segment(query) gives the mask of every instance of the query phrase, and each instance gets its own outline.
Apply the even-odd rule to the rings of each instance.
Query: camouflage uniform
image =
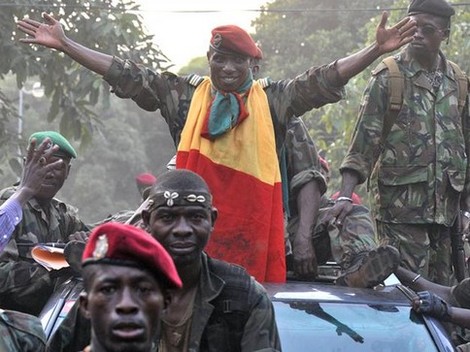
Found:
[[[468,99],[462,116],[458,108],[458,84],[454,73],[449,64],[444,69],[441,83],[436,93],[419,65],[405,48],[395,58],[399,67],[405,78],[405,86],[402,107],[384,143],[381,142],[382,131],[389,104],[388,81],[388,72],[384,65],[377,68],[365,91],[359,116],[348,152],[339,171],[347,169],[356,171],[361,183],[371,176],[371,194],[374,198],[374,214],[378,222],[378,234],[380,239],[393,245],[400,250],[403,265],[410,270],[421,273],[433,281],[448,285],[451,274],[449,229],[455,220],[462,194],[468,194],[470,165],[467,159],[470,139]],[[431,249],[437,250],[433,258],[429,258]],[[437,277],[433,277],[432,273],[442,273]],[[440,53],[442,60],[446,63],[444,55]],[[428,258],[431,271],[427,270]]]
[[[110,68],[104,78],[112,87],[114,93],[120,98],[132,98],[143,110],[152,111],[160,109],[161,114],[168,124],[170,133],[177,148],[180,141],[180,135],[185,123],[189,107],[200,77],[196,75],[179,76],[166,72],[162,74],[153,72],[128,60],[122,60],[115,57]],[[341,80],[334,64],[312,68],[291,80],[271,81],[267,79],[260,80],[265,89],[274,126],[277,150],[279,156],[284,145],[288,120],[294,116],[300,116],[311,109],[339,101],[343,96],[343,87],[347,82]]]
[[[35,315],[39,314],[43,306],[53,290],[58,272],[54,270],[50,273],[43,267],[32,259],[31,250],[36,244],[48,242],[67,242],[69,235],[79,231],[88,231],[87,227],[77,216],[75,209],[56,199],[51,199],[47,214],[33,197],[23,208],[23,219],[16,227],[11,239],[5,249],[0,255],[0,304],[1,308],[16,310]],[[0,202],[3,202],[13,194],[15,188],[8,188],[0,191]]]
[[[198,85],[202,82],[203,78],[197,75],[177,76],[167,72],[160,74],[127,60],[122,60],[115,57],[104,78],[111,86],[116,96],[123,98],[131,98],[142,108],[149,111],[160,110],[161,114],[167,123],[175,145],[178,150],[182,131],[185,125],[191,103]],[[284,144],[288,122],[290,118],[301,115],[314,108],[339,101],[343,95],[343,87],[346,82],[338,74],[335,63],[312,68],[292,79],[276,81],[265,79],[258,80],[259,84],[264,90],[273,125],[277,156],[280,157]],[[274,239],[266,251],[253,247],[252,256],[256,262],[266,262],[269,267],[273,262],[276,268],[262,268],[258,277],[261,281],[266,279],[265,274],[270,275],[274,281],[284,281],[285,267],[283,258],[279,256],[283,250],[279,236],[281,230],[275,222],[282,216],[280,200],[276,195],[273,207],[275,212],[271,217],[267,216],[267,221],[272,222],[270,229]],[[234,214],[240,213],[239,208],[236,212],[233,207],[239,207],[240,203],[227,202],[220,187],[215,187],[214,183],[208,185],[213,188],[214,205],[219,206],[219,224],[229,223]],[[219,259],[227,259],[223,252],[214,248],[223,246],[221,237],[230,237],[230,234],[221,234],[216,226],[211,238],[211,243],[219,243],[212,247]],[[248,226],[241,221],[236,231],[228,230],[233,232],[234,238],[253,237],[255,233],[245,233]],[[236,260],[248,267],[252,261],[245,255],[230,255],[230,261]],[[230,146],[216,139],[212,147],[220,145],[222,149],[218,150],[219,156],[224,154],[224,148],[236,148],[236,143]],[[252,198],[241,200],[248,206],[253,206]],[[247,252],[241,250],[237,253]],[[237,242],[242,245],[242,240]],[[263,257],[258,257],[260,253]]]
[[[38,318],[34,316],[14,311],[8,311],[0,310],[0,351],[9,352],[41,352],[45,351],[46,337],[41,324]]]
[[[324,195],[327,188],[325,180],[321,174],[318,154],[314,143],[300,118],[296,118],[289,121],[286,143],[286,155],[287,177],[289,185],[289,219],[287,232],[292,243],[298,227],[298,212],[296,199],[301,188],[307,183],[313,180],[318,184],[322,196],[317,223],[312,232],[314,248],[318,264],[323,264],[327,261],[333,259],[343,268],[348,268],[356,257],[377,247],[375,240],[375,230],[368,210],[365,206],[354,205],[352,212],[347,216],[341,227],[331,224],[327,228],[320,224],[322,217],[326,212],[327,208],[335,203]]]

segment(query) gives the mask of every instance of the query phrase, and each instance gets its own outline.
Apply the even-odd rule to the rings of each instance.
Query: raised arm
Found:
[[[40,22],[27,18],[17,22],[18,29],[28,35],[28,37],[20,39],[21,43],[36,44],[61,51],[80,64],[94,72],[104,76],[112,64],[113,56],[99,52],[86,47],[75,42],[66,36],[62,26],[59,21],[47,13],[41,14],[45,22]]]
[[[416,30],[416,22],[407,17],[403,19],[392,27],[388,28],[385,27],[388,19],[388,12],[383,12],[381,19],[376,31],[376,41],[367,47],[353,54],[338,60],[336,64],[337,71],[340,76],[345,82],[362,71],[383,54],[391,52],[412,41],[413,35]]]

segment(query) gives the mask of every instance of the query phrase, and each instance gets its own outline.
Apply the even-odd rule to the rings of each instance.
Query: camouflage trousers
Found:
[[[326,226],[322,224],[322,220],[325,215],[328,208],[320,208],[317,223],[312,234],[312,239],[318,265],[320,265],[332,260],[336,262],[340,267],[344,269],[349,267],[357,256],[377,248],[374,225],[371,219],[370,213],[368,209],[361,205],[354,205],[352,210],[345,219],[342,225],[330,224]],[[298,219],[294,218],[289,222],[287,230],[292,241],[298,226]]]
[[[450,228],[442,225],[434,224],[405,224],[385,223],[377,220],[377,233],[380,244],[388,244],[393,246],[399,250],[401,258],[400,265],[412,271],[420,274],[427,279],[439,284],[449,286],[455,283],[452,267],[451,251]]]

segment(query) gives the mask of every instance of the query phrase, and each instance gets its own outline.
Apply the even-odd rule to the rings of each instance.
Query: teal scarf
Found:
[[[226,132],[243,121],[249,115],[246,109],[243,99],[245,95],[251,87],[253,82],[253,77],[251,71],[242,86],[235,92],[222,92],[218,90],[216,92],[204,124],[201,135],[205,138],[214,139]]]

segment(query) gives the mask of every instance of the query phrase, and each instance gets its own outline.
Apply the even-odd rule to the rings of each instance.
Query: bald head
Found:
[[[203,178],[197,174],[189,170],[183,169],[178,169],[174,170],[170,170],[166,172],[159,176],[150,194],[150,195],[154,194],[158,192],[169,190],[194,190],[205,191],[206,193],[210,193],[209,187]]]
[[[170,170],[158,177],[158,180],[151,190],[148,197],[148,206],[146,211],[150,212],[162,206],[166,207],[179,206],[199,206],[212,209],[212,197],[207,184],[202,177],[191,171],[183,169]]]

